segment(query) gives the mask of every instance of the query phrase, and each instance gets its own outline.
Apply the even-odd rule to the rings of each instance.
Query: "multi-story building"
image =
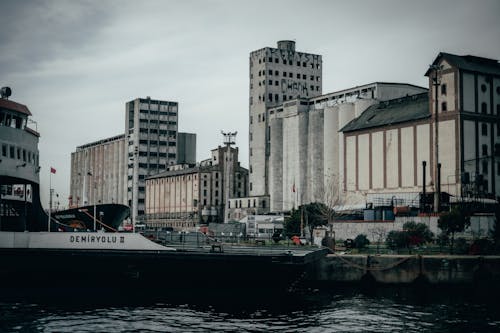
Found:
[[[426,192],[437,192],[437,164],[440,163],[440,191],[457,197],[466,196],[481,196],[498,197],[500,193],[500,64],[495,60],[471,56],[458,56],[441,52],[425,75],[429,77],[429,93],[392,100],[375,105],[343,128],[345,151],[343,182],[342,186],[346,193],[361,200],[365,197],[401,198],[419,204],[418,195],[423,191],[423,161],[426,161]]]
[[[196,164],[196,134],[192,133],[183,133],[179,132],[177,136],[177,164]]]
[[[247,196],[248,170],[240,166],[238,159],[238,149],[227,146],[212,150],[212,157],[195,165],[174,165],[167,167],[166,171],[146,178],[146,214],[143,221],[149,226],[156,227],[171,227],[177,229],[191,228],[211,222],[224,222],[227,218],[225,203],[231,198]]]
[[[179,163],[194,163],[196,154],[196,135],[188,133],[177,133],[178,107],[177,102],[154,100],[148,97],[144,99],[138,98],[126,104],[126,119],[125,134],[105,139],[77,147],[76,152],[72,153],[70,196],[73,205],[85,205],[97,203],[120,203],[130,206],[133,221],[145,213],[145,177],[165,171],[167,167]]]
[[[269,142],[270,138],[269,127],[269,109],[282,104],[287,101],[293,100],[297,98],[311,98],[322,94],[322,59],[321,55],[299,52],[295,50],[295,41],[278,41],[277,48],[266,47],[250,53],[249,64],[250,95],[249,100],[249,165],[250,175],[249,188],[251,196],[269,195],[269,161],[270,147]]]
[[[128,196],[128,203],[131,208],[132,221],[136,220],[137,216],[145,214],[145,178],[151,175],[157,174],[166,170],[168,166],[176,164],[177,156],[178,103],[169,101],[153,100],[148,95],[147,99],[139,98],[126,103],[126,111],[125,132],[127,136],[128,150],[127,188]]]
[[[127,155],[128,150],[125,135],[123,134],[77,147],[75,152],[71,153],[70,206],[91,205],[101,203],[112,203],[127,204],[127,184],[126,177]]]
[[[270,139],[269,174],[270,212],[286,211],[303,204],[317,201],[332,204],[336,204],[331,200],[341,201],[339,197],[342,191],[341,184],[345,170],[341,167],[345,158],[343,133],[338,131],[350,121],[361,115],[371,105],[381,101],[428,91],[427,89],[409,84],[377,82],[307,99],[303,98],[288,101],[279,106],[269,109],[269,125]]]

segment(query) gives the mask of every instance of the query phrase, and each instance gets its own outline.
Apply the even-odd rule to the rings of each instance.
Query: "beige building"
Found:
[[[127,146],[124,134],[80,146],[71,155],[70,205],[79,206],[103,203],[112,203],[127,204],[127,179],[126,175],[127,157]]]
[[[171,227],[177,229],[191,228],[211,222],[223,222],[227,220],[226,205],[230,198],[235,198],[247,196],[248,170],[240,166],[238,159],[238,149],[226,146],[212,150],[212,157],[195,165],[175,165],[168,167],[167,171],[146,178],[146,214],[143,221],[149,226],[156,227]]]
[[[415,202],[423,188],[423,160],[427,163],[426,191],[436,192],[437,174],[437,163],[441,163],[441,192],[447,192],[453,196],[498,197],[500,193],[500,66],[498,61],[472,56],[458,56],[441,52],[425,75],[429,77],[429,93],[393,100],[373,106],[343,128],[345,149],[343,187],[347,195],[361,202],[369,195],[402,197],[406,200]],[[438,126],[436,131],[436,104],[438,109],[437,120]]]
[[[249,62],[249,79],[250,83],[249,110],[249,160],[250,180],[249,185],[250,195],[255,196],[269,195],[269,156],[270,150],[269,115],[269,108],[275,107],[285,102],[299,98],[309,98],[320,95],[322,91],[322,59],[321,55],[300,52],[295,50],[295,41],[285,41],[277,42],[277,48],[266,47],[250,53]]]

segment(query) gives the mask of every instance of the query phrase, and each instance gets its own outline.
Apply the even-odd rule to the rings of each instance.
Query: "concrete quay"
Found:
[[[398,285],[424,284],[437,285],[476,285],[485,284],[489,285],[500,282],[500,256],[444,255],[371,255],[329,254],[323,260],[319,261],[309,276],[310,282],[322,284],[375,284]]]

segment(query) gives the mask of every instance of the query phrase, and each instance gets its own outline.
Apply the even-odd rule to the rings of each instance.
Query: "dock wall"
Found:
[[[434,285],[447,284],[468,284],[491,283],[500,281],[500,256],[471,256],[437,255],[422,256],[416,255],[342,255],[330,254],[318,263],[311,276],[312,282],[324,283],[342,283],[357,284],[367,282],[373,282],[381,284],[409,284],[422,282]]]

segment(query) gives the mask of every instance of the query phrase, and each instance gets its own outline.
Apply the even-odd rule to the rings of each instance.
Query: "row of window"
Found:
[[[165,130],[159,129],[161,130],[150,128],[140,128],[139,132],[142,133],[158,134],[167,135],[176,135],[176,131],[169,130]]]
[[[143,109],[140,109],[140,113],[143,114],[150,114],[157,115],[155,114],[166,116],[177,116],[177,112],[167,111],[159,111]]]
[[[264,63],[266,63],[266,59],[268,63],[280,63],[280,59],[278,58],[269,57],[265,58],[259,59],[259,64]],[[292,60],[282,59],[282,64],[287,65],[294,65],[294,61]],[[307,67],[307,63],[306,62],[296,61],[295,64],[299,67]],[[319,69],[320,68],[320,64],[316,63],[310,63],[310,67],[313,68]]]
[[[289,77],[289,78],[293,78],[294,76],[293,72],[289,72],[283,71],[282,75],[284,78]],[[271,75],[278,76],[280,75],[280,72],[276,70],[273,73],[273,70],[268,70],[268,75]],[[313,81],[315,80],[319,82],[320,80],[320,76],[309,75],[309,79]],[[301,77],[305,80],[307,79],[307,75],[303,74],[297,73],[296,76],[297,79],[301,79]],[[258,72],[258,76],[265,76],[266,74],[265,70],[263,70]],[[253,78],[253,76],[250,77]]]
[[[172,121],[153,119],[147,119],[143,118],[145,119],[140,119],[140,123],[142,124],[145,123],[149,123],[149,125],[154,125],[158,124],[163,125],[177,125],[177,123],[176,121]]]
[[[15,145],[2,144],[2,157],[3,157],[20,160],[20,161],[32,164],[36,166],[38,166],[38,155],[35,153],[27,150],[23,148],[14,146]]]

